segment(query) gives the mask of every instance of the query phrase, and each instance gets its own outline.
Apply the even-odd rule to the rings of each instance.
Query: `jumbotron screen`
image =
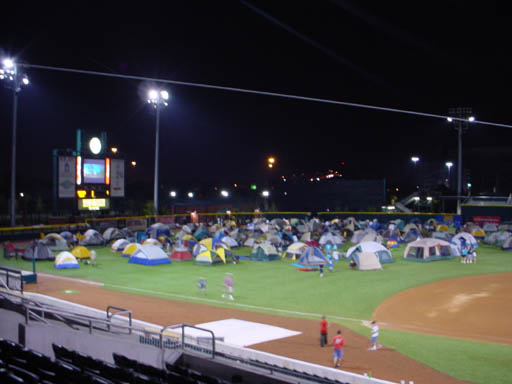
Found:
[[[89,184],[87,183],[96,184],[105,184],[105,159],[83,159],[83,177],[84,183]]]

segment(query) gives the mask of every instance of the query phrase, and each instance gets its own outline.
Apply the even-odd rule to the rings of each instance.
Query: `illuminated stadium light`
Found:
[[[475,121],[475,117],[474,116],[470,116],[468,119],[469,122],[474,122]]]
[[[192,192],[188,192],[187,196],[190,198],[193,198],[194,197],[194,193]]]
[[[266,198],[267,197],[269,197],[270,193],[268,190],[264,190],[263,192],[262,190],[262,196]]]
[[[452,121],[453,123],[453,118],[449,117],[448,116],[447,121],[451,123]]]
[[[96,155],[100,153],[102,148],[102,144],[100,139],[96,137],[93,137],[89,142],[89,149],[90,149],[92,153]]]
[[[173,198],[177,196],[177,192],[175,191],[171,191],[170,193],[170,197],[174,197]]]
[[[225,197],[229,197],[229,192],[225,190],[222,190],[221,192],[221,196]]]

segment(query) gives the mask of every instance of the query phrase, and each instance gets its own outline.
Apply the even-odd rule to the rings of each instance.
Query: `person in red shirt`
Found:
[[[326,321],[326,317],[322,315],[322,319],[320,323],[320,344],[322,348],[323,346],[328,344],[327,337],[328,322]]]
[[[340,367],[342,358],[343,358],[344,339],[341,335],[343,331],[339,330],[338,329],[337,334],[333,339],[332,341],[333,349],[334,368]]]

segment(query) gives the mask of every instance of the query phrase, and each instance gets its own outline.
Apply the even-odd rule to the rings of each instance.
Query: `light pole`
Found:
[[[447,187],[449,188],[451,183],[449,182],[451,181],[450,176],[451,172],[451,168],[453,165],[453,163],[451,162],[446,162],[445,164],[448,169],[448,183]]]
[[[169,93],[165,90],[161,90],[151,89],[148,93],[148,103],[153,106],[156,111],[156,128],[155,151],[155,159],[154,182],[154,212],[155,216],[158,215],[158,182],[159,160],[159,134],[160,116],[160,112],[161,108],[168,106]]]
[[[14,60],[6,58],[2,62],[2,69],[0,69],[0,80],[4,81],[7,87],[13,90],[13,94],[12,143],[11,172],[11,187],[10,210],[10,226],[13,227],[16,225],[16,209],[15,211],[16,194],[15,190],[16,184],[16,140],[17,118],[18,93],[21,89],[21,85],[28,85],[29,83],[28,77],[24,74],[20,73]]]
[[[475,117],[472,114],[472,108],[457,107],[459,108],[452,108],[449,110],[449,114],[454,117],[448,117],[447,120],[450,124],[455,121],[455,127],[458,131],[458,152],[457,175],[457,214],[460,215],[461,213],[461,208],[460,206],[461,202],[460,198],[462,191],[462,139],[463,129],[466,130],[468,129],[468,124],[475,121]]]
[[[417,173],[416,166],[417,168],[417,163],[420,159],[420,158],[416,156],[412,156],[414,157],[411,157],[411,160],[414,164],[414,175],[415,183],[417,186]],[[416,186],[415,189],[416,191]]]

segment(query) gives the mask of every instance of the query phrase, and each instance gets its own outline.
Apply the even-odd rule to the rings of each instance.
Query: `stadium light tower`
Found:
[[[159,136],[160,114],[160,110],[168,105],[168,101],[170,96],[167,90],[161,89],[151,89],[148,93],[148,97],[147,101],[156,111],[156,129],[155,152],[155,159],[154,182],[154,214],[157,215],[158,213],[158,182],[159,160]]]
[[[13,93],[12,132],[12,146],[11,169],[11,187],[10,210],[10,224],[13,228],[16,224],[16,212],[15,208],[16,196],[16,142],[17,114],[18,94],[21,90],[22,85],[29,85],[29,80],[27,75],[20,72],[16,63],[12,58],[5,58],[2,62],[2,67],[0,70],[0,80],[5,84],[7,88],[12,89]]]
[[[411,157],[411,160],[414,164],[414,173],[415,183],[419,182],[418,181],[417,172],[417,163],[420,159],[420,158],[416,156],[412,156],[414,157]]]
[[[445,164],[448,169],[448,187],[450,187],[450,178],[451,168],[453,165],[453,163],[451,162],[446,162]]]

